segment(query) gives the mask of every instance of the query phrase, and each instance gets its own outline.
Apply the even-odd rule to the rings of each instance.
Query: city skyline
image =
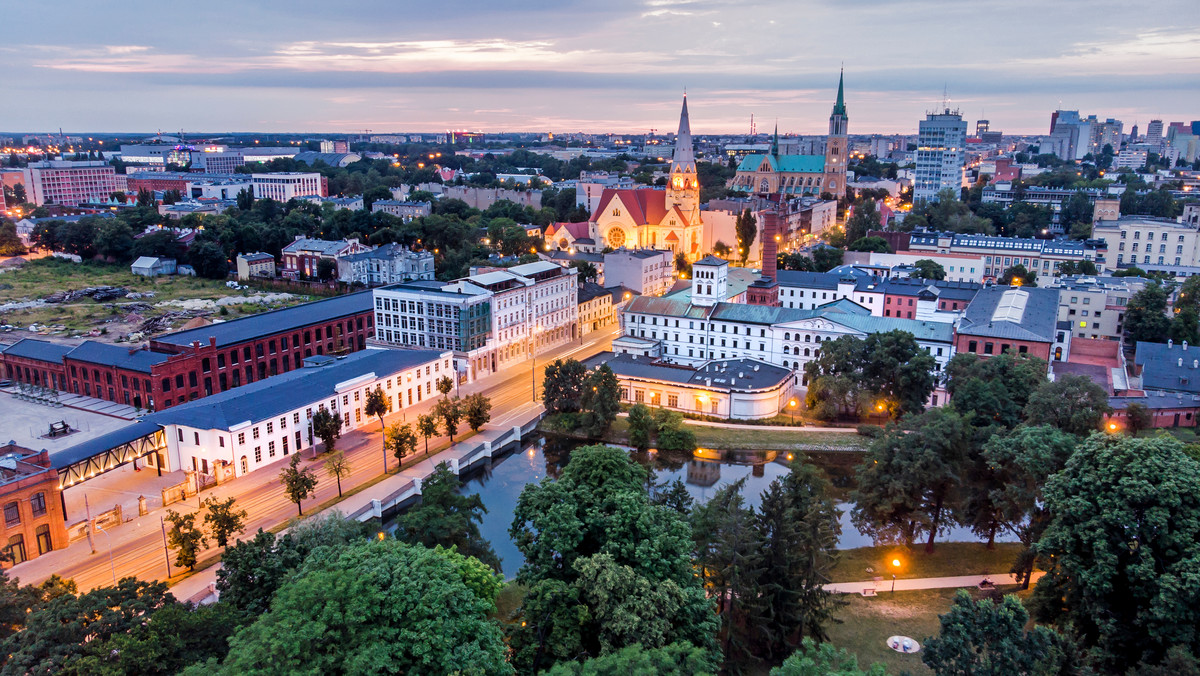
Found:
[[[823,134],[843,62],[851,133],[913,133],[925,112],[940,106],[943,96],[969,120],[991,119],[993,128],[1016,134],[1048,133],[1049,113],[1059,107],[1145,125],[1151,119],[1192,120],[1200,109],[1200,23],[1185,0],[1158,3],[1156,15],[1123,13],[1119,27],[1110,18],[1129,6],[1106,2],[1010,3],[1003,13],[985,13],[973,5],[932,0],[900,4],[867,2],[848,9],[834,2],[732,4],[705,0],[652,0],[598,4],[567,1],[548,9],[504,1],[469,10],[446,5],[409,10],[373,0],[346,9],[316,2],[244,6],[218,0],[206,6],[209,19],[200,25],[180,8],[134,1],[124,13],[99,15],[91,5],[73,0],[61,4],[52,17],[36,6],[9,3],[4,14],[28,29],[0,49],[10,73],[0,117],[5,132],[136,132],[287,132],[337,133],[444,130],[667,133],[675,120],[680,93],[688,91],[695,134],[747,133],[752,112],[762,132],[778,124],[782,133]]]

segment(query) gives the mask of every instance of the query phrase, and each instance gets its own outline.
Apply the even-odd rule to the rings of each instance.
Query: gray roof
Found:
[[[1135,363],[1142,368],[1142,387],[1146,390],[1159,390],[1196,393],[1200,393],[1200,368],[1197,364],[1200,359],[1200,346],[1189,346],[1173,343],[1155,343],[1140,341],[1136,343]]]
[[[256,253],[240,254],[238,257],[249,262],[269,260],[274,260],[274,257],[270,254],[262,252],[254,252]]]
[[[160,411],[145,417],[146,421],[161,425],[175,424],[204,429],[227,429],[240,423],[269,419],[295,409],[327,399],[335,394],[337,384],[371,373],[382,378],[441,358],[443,352],[435,350],[417,350],[368,348],[351,354],[327,366],[298,369]]]
[[[1133,404],[1140,404],[1150,409],[1200,408],[1200,394],[1176,392],[1156,391],[1152,390],[1146,392],[1146,396],[1142,397],[1131,396],[1127,397],[1110,397],[1109,403],[1112,408],[1122,410]]]
[[[388,260],[399,257],[424,255],[432,257],[428,252],[412,252],[402,245],[395,243],[388,243],[367,251],[354,254],[348,254],[340,257],[340,260],[351,262],[376,259],[383,260]]]
[[[302,162],[311,165],[319,160],[330,166],[339,167],[361,160],[361,155],[354,153],[323,153],[312,151],[305,151],[296,154],[294,158],[297,162]]]
[[[727,266],[729,262],[710,254],[692,264],[694,265],[704,265]]]
[[[215,337],[217,346],[224,346],[274,334],[282,333],[325,321],[373,311],[372,295],[370,291],[363,291],[269,312],[160,336],[154,341],[187,347],[193,342],[207,343],[210,337]]]
[[[981,289],[967,307],[958,330],[958,334],[1037,342],[1054,342],[1058,307],[1058,290],[1028,287],[995,286]],[[1007,319],[997,316],[998,309],[1006,298],[1024,299],[1023,313],[1010,315]],[[1010,292],[1017,292],[1011,296],[1004,296]]]
[[[859,281],[856,291],[866,291],[868,286],[874,284],[872,291],[901,295],[916,295],[919,291],[931,287],[939,298],[968,301],[972,300],[979,291],[984,288],[982,284],[975,282],[936,280],[905,278],[891,278],[882,280],[875,278],[867,278]]]
[[[144,349],[137,349],[133,350],[115,345],[88,340],[70,351],[67,356],[71,359],[96,364],[110,366],[150,374],[152,365],[166,361],[170,355],[162,353],[157,353]]]
[[[793,376],[792,370],[751,359],[713,360],[698,368],[667,364],[630,354],[601,353],[612,356],[602,361],[597,358],[589,359],[589,365],[607,364],[618,377],[625,377],[654,380],[721,390],[757,390],[774,388]]]
[[[26,338],[1,349],[2,354],[62,364],[63,357],[74,348],[70,346],[61,345],[40,340]]]
[[[338,255],[340,251],[350,244],[347,240],[330,241],[311,238],[301,237],[283,247],[282,251],[286,252],[297,251],[306,251],[317,252],[322,255],[333,256]]]
[[[829,272],[825,273],[789,270],[779,270],[777,274],[777,280],[780,286],[785,287],[811,288],[829,290],[836,290],[840,281],[847,276]]]
[[[577,293],[578,298],[577,301],[580,304],[590,301],[602,296],[611,296],[612,292],[605,288],[594,282],[586,282],[579,285]]]

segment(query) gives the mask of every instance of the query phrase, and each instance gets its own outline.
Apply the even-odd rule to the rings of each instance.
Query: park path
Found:
[[[894,591],[906,591],[932,589],[978,587],[985,578],[997,585],[1014,585],[1019,583],[1013,574],[998,575],[986,574],[927,578],[901,579],[895,580]],[[835,593],[862,593],[864,589],[874,588],[877,594],[891,593],[893,581],[889,579],[881,578],[877,581],[873,580],[850,582],[831,583],[823,586],[823,590]],[[1041,578],[1045,573],[1041,571],[1034,571],[1031,580],[1031,585]]]

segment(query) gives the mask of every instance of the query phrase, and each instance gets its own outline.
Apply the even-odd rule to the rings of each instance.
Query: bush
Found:
[[[871,424],[861,424],[856,427],[856,430],[859,435],[870,438],[880,438],[884,433],[884,428],[880,426]]]

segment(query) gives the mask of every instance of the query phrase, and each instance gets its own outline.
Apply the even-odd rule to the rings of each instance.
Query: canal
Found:
[[[519,495],[527,484],[540,481],[549,476],[556,476],[569,459],[570,453],[580,443],[553,438],[540,438],[514,452],[493,459],[490,463],[463,473],[463,493],[480,495],[487,510],[480,527],[482,535],[490,540],[502,562],[504,576],[512,578],[524,561],[508,534]],[[641,454],[634,452],[635,458],[654,471],[656,482],[682,480],[693,498],[699,503],[705,502],[724,486],[745,478],[743,494],[749,506],[757,507],[762,493],[773,480],[787,474],[790,460],[788,453],[772,451],[726,453],[699,451],[696,456],[673,457],[657,453]],[[858,453],[836,452],[809,453],[810,460],[822,468],[833,483],[841,515],[842,534],[837,548],[847,549],[874,545],[871,538],[854,528],[849,515],[851,504],[845,500],[853,486],[854,468],[860,457]],[[967,528],[954,528],[938,541],[973,542],[978,540]],[[1015,541],[1009,533],[996,537],[999,542]]]

